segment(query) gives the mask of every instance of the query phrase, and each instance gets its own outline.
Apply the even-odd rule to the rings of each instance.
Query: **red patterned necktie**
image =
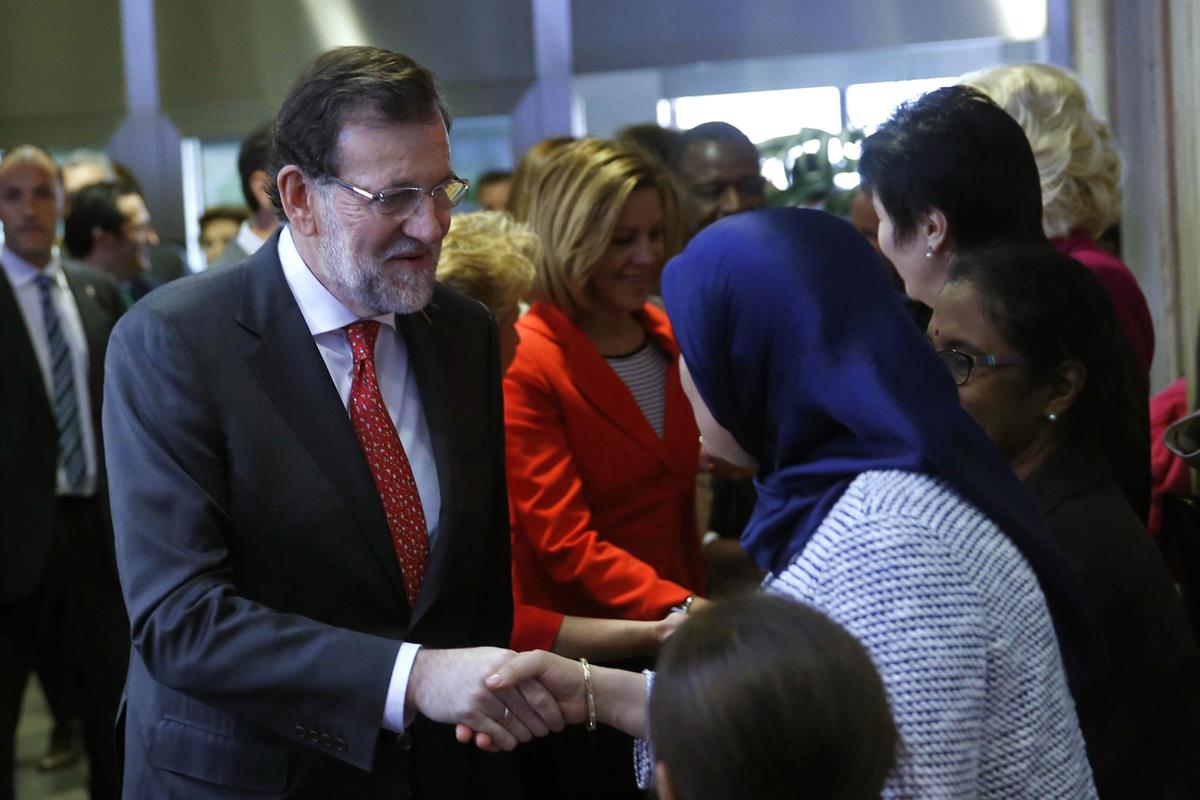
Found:
[[[371,319],[348,325],[345,329],[354,359],[354,370],[350,394],[349,411],[352,423],[369,466],[384,508],[394,547],[402,570],[406,594],[410,608],[415,607],[427,563],[428,537],[424,512],[411,466],[381,394],[375,369],[374,350],[380,323]]]

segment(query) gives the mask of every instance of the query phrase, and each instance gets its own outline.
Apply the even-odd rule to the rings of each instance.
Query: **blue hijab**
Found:
[[[715,418],[761,466],[756,482],[760,500],[741,539],[743,547],[763,570],[780,573],[801,551],[848,485],[863,471],[897,469],[935,475],[995,522],[1024,556],[1036,574],[1053,617],[1067,669],[1076,685],[1096,662],[1099,641],[1078,580],[1046,534],[1032,498],[960,405],[954,381],[905,311],[875,252],[847,222],[818,210],[776,209],[735,215],[706,228],[666,267],[662,282],[665,305],[683,355],[702,398]]]

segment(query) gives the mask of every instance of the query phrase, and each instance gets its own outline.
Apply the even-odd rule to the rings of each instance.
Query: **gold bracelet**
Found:
[[[588,732],[593,732],[597,729],[596,709],[590,668],[587,659],[582,657],[579,659],[582,668],[588,716],[585,727]]]

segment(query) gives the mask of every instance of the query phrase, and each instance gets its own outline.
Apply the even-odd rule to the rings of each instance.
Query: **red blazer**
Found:
[[[537,302],[518,323],[521,342],[504,382],[507,459],[513,547],[513,588],[517,604],[581,616],[650,620],[660,618],[691,594],[705,592],[706,584],[694,506],[699,434],[679,380],[678,350],[664,312],[647,304],[639,315],[651,339],[674,360],[667,374],[664,438],[659,440],[628,389],[584,333],[558,308]],[[535,619],[518,609],[513,644],[548,646],[557,630],[554,618],[541,613]],[[531,626],[539,633],[531,639],[521,628]]]

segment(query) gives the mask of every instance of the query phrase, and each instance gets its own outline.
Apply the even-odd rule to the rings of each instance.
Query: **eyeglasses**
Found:
[[[448,209],[458,205],[464,198],[469,188],[469,182],[455,176],[446,180],[427,191],[419,187],[397,187],[373,193],[330,174],[329,179],[338,185],[372,202],[379,213],[389,216],[404,217],[413,213],[418,207],[423,196],[428,195],[432,198],[436,206],[442,209]]]
[[[990,355],[972,355],[953,349],[938,351],[937,358],[947,367],[958,386],[964,385],[969,379],[973,368],[977,366],[1005,366],[1026,365],[1031,362],[1022,356]]]

